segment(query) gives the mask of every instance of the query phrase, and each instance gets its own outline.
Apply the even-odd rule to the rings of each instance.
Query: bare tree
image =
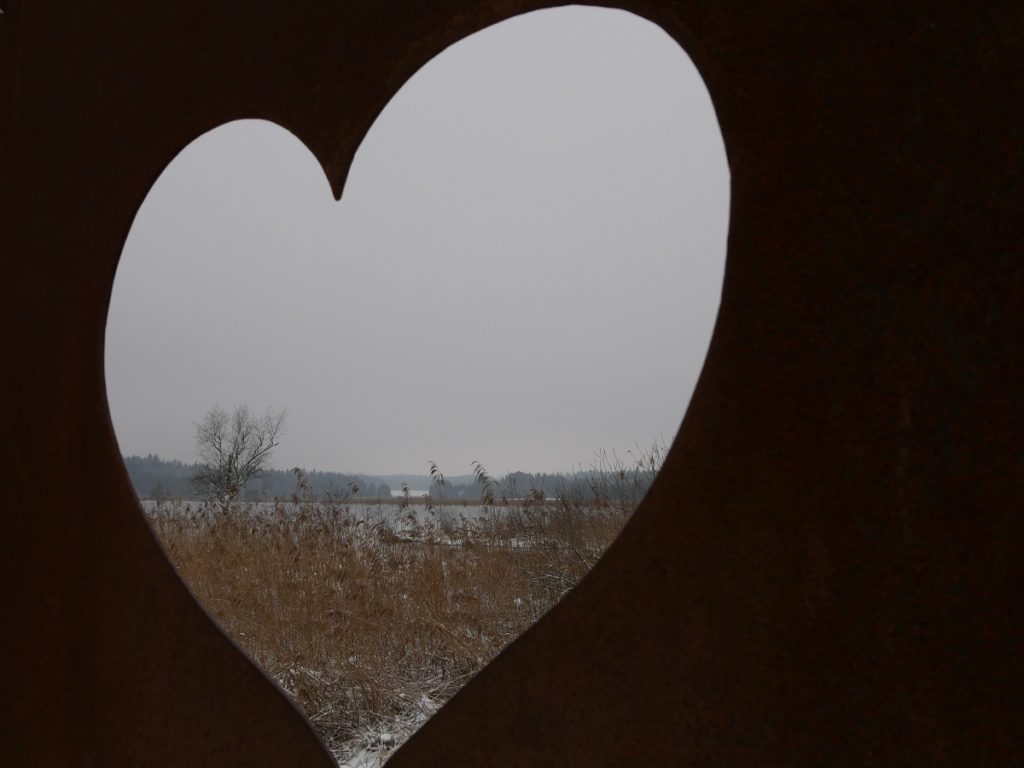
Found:
[[[201,493],[215,502],[222,513],[226,513],[232,503],[248,482],[262,474],[283,432],[285,410],[276,413],[268,409],[261,418],[251,413],[246,405],[238,405],[230,413],[219,405],[214,405],[196,426],[196,440],[199,453],[200,466],[193,478],[194,485]]]

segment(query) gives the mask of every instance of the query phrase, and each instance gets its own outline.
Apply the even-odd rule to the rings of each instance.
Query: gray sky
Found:
[[[431,458],[448,474],[464,474],[477,459],[495,474],[515,469],[551,471],[587,465],[597,450],[624,450],[660,438],[671,443],[701,368],[719,302],[728,218],[728,173],[721,136],[705,86],[685,53],[659,27],[624,12],[576,7],[530,13],[483,31],[446,50],[408,81],[377,120],[358,151],[341,203],[335,202],[316,160],[294,136],[271,122],[234,122],[200,137],[174,160],[147,195],[127,240],[116,280],[107,331],[106,372],[111,411],[122,451],[194,459],[194,425],[214,402],[288,409],[287,431],[272,464],[354,472],[424,472]]]

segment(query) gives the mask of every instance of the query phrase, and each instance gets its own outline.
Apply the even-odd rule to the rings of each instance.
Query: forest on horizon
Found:
[[[313,497],[319,500],[366,500],[390,497],[405,485],[414,494],[430,493],[435,499],[480,500],[485,492],[484,483],[473,474],[445,477],[442,485],[428,474],[388,474],[376,475],[313,470],[295,469],[267,469],[247,484],[239,498],[246,501],[287,501],[297,496]],[[605,493],[609,482],[628,483],[630,495],[642,496],[650,486],[660,462],[660,455],[656,452],[631,466],[606,460],[591,469],[565,473],[532,473],[517,471],[493,479],[493,492],[497,498],[518,498],[537,492],[548,498],[571,496],[578,499],[588,499],[600,488]],[[201,465],[163,458],[156,454],[124,456],[124,462],[134,489],[140,499],[202,499],[192,480]]]

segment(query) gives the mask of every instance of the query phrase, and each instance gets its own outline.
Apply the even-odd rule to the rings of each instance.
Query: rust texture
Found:
[[[708,83],[725,138],[732,174],[731,230],[721,313],[700,384],[657,484],[612,550],[575,592],[496,660],[395,756],[397,766],[788,765],[1011,765],[1024,763],[1024,508],[1024,295],[1022,153],[1024,130],[1024,5],[1016,2],[781,2],[637,0],[615,4],[655,21],[686,48]],[[429,58],[474,30],[544,4],[511,0],[208,2],[5,0],[0,21],[0,319],[3,497],[0,765],[327,766],[331,760],[285,698],[221,635],[177,578],[143,521],[118,452],[104,396],[104,319],[119,253],[143,197],[170,159],[204,131],[235,118],[264,117],[290,129],[317,155],[337,195],[361,136],[396,89]]]

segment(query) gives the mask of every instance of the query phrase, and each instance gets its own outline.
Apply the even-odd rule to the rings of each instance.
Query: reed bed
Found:
[[[434,502],[426,512],[383,505],[326,504],[311,500],[265,509],[241,504],[225,515],[208,506],[165,503],[150,515],[151,524],[177,568],[218,623],[293,699],[340,761],[357,765],[381,765],[385,757],[510,642],[532,624],[579,581],[622,528],[637,500],[599,496],[584,503],[567,497],[552,501],[535,493],[524,499],[499,501],[469,517],[461,507]]]

